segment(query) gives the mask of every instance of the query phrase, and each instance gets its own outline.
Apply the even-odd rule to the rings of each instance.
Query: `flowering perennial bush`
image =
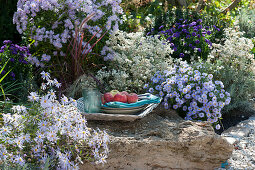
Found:
[[[249,101],[249,100],[255,96],[254,90],[255,88],[255,83],[254,79],[255,75],[255,64],[254,55],[250,52],[254,47],[252,40],[244,37],[242,33],[230,28],[224,30],[226,38],[224,45],[218,44],[213,44],[213,49],[209,55],[208,60],[204,63],[205,68],[201,68],[200,70],[214,75],[215,79],[219,80],[223,82],[226,90],[230,93],[232,98],[231,103],[224,108],[224,112],[228,112],[234,109],[244,110],[249,111],[252,106]]]
[[[78,169],[78,164],[82,162],[82,158],[84,158],[88,161],[96,161],[96,163],[104,163],[108,153],[107,141],[109,141],[108,136],[104,131],[89,129],[86,125],[86,121],[82,116],[75,106],[77,102],[64,96],[58,102],[55,92],[52,87],[54,86],[59,87],[62,85],[55,79],[51,81],[49,72],[42,72],[41,74],[43,79],[47,80],[47,82],[42,84],[41,88],[44,90],[50,88],[46,95],[41,96],[36,92],[31,92],[27,99],[32,103],[31,107],[19,106],[13,106],[14,114],[3,114],[4,125],[0,129],[0,164],[3,163],[8,164],[13,167],[19,165],[23,166],[26,164],[33,165],[33,167],[43,167],[48,160],[52,163],[50,169]]]
[[[107,0],[100,1],[82,0],[38,0],[19,0],[17,4],[17,12],[14,14],[13,21],[17,26],[17,29],[19,33],[24,35],[28,38],[34,40],[34,44],[37,48],[37,55],[41,55],[40,61],[49,61],[53,55],[65,56],[65,48],[63,48],[67,43],[70,37],[74,36],[75,25],[79,25],[83,18],[86,18],[87,15],[95,14],[91,21],[84,26],[90,34],[94,35],[98,32],[96,36],[100,37],[102,32],[101,28],[104,26],[111,32],[118,30],[118,26],[119,22],[121,22],[117,15],[122,13],[122,8],[119,6],[120,0],[115,1]],[[86,47],[90,49],[89,45]],[[84,42],[84,46],[87,44]]]
[[[193,60],[197,60],[197,56],[201,56],[199,58],[206,59],[212,45],[210,38],[216,31],[220,31],[221,30],[214,25],[211,29],[208,25],[206,27],[202,25],[202,21],[203,20],[199,19],[190,23],[186,20],[182,19],[178,19],[180,20],[174,24],[170,29],[166,28],[165,29],[163,24],[159,29],[162,30],[158,33],[158,37],[161,38],[166,39],[169,43],[171,47],[174,51],[172,55],[175,58],[182,58],[188,61]],[[147,33],[147,35],[153,34],[154,29],[152,29],[152,31]]]
[[[164,70],[173,64],[173,60],[170,55],[172,51],[169,45],[167,45],[167,42],[159,39],[155,37],[144,37],[142,32],[132,33],[128,33],[120,31],[112,35],[109,41],[107,41],[107,47],[102,50],[102,55],[105,55],[107,50],[109,52],[105,58],[114,60],[110,64],[108,68],[103,68],[97,72],[96,77],[105,85],[107,81],[109,85],[108,90],[114,89],[125,90],[129,90],[139,92],[143,91],[143,84],[150,79],[153,74],[158,70]]]
[[[199,67],[203,67],[203,65],[199,65],[197,69],[193,68],[185,62],[181,61],[179,65],[175,65],[173,69],[169,71],[164,71],[164,75],[158,72],[151,78],[151,82],[149,84],[145,84],[144,88],[149,92],[157,95],[163,98],[163,104],[166,109],[171,108],[176,109],[180,115],[184,117],[186,120],[190,120],[209,121],[216,129],[220,129],[219,119],[221,118],[221,111],[224,106],[229,104],[231,99],[229,93],[224,90],[224,84],[220,81],[213,81],[213,74],[202,73],[197,70]]]
[[[11,44],[13,43],[9,40],[6,40],[2,43],[4,43],[0,50],[0,66],[3,66],[9,59],[9,63],[1,73],[3,75],[14,67],[17,67],[11,73],[10,71],[9,77],[5,77],[10,80],[15,80],[17,76],[15,76],[22,73],[27,75],[29,67],[28,64],[28,58],[31,58],[31,55],[27,47],[22,47],[16,44]],[[17,68],[18,66],[18,70]]]

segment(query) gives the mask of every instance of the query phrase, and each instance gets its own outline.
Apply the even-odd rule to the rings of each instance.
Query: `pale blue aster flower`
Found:
[[[212,92],[210,92],[209,95],[209,97],[214,97],[214,93]]]
[[[153,87],[152,89],[151,87],[149,90],[149,93],[153,93],[154,91]]]
[[[178,109],[178,105],[173,105],[173,109]]]
[[[188,107],[188,110],[191,111],[194,109],[192,107]]]
[[[221,127],[218,123],[215,127],[218,131]]]
[[[213,102],[213,106],[216,107],[218,106],[218,103],[217,102]]]
[[[185,97],[186,99],[190,99],[191,98],[190,94],[186,94]]]
[[[200,118],[203,118],[204,117],[204,113],[202,112],[200,112],[199,115]]]
[[[160,98],[161,97],[165,95],[164,94],[161,90],[159,93]]]
[[[145,84],[144,87],[144,89],[147,89],[149,86],[149,84]]]
[[[169,108],[169,106],[167,102],[164,103],[164,108],[167,109]]]
[[[221,97],[219,98],[224,98],[224,94],[222,93],[221,92],[219,96]]]
[[[187,110],[187,106],[183,106],[183,111],[186,111]]]

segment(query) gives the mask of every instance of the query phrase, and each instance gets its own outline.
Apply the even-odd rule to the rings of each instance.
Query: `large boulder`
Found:
[[[221,163],[225,162],[231,155],[233,150],[233,146],[220,136],[216,134],[211,126],[208,122],[201,122],[185,121],[178,116],[174,111],[165,112],[162,110],[157,110],[141,120],[134,122],[89,122],[89,126],[96,127],[107,130],[110,135],[110,145],[109,143],[110,153],[106,164],[102,165],[94,165],[87,163],[81,166],[81,170],[103,169],[105,170],[110,169],[139,170],[166,169],[206,169],[208,170],[220,167]]]

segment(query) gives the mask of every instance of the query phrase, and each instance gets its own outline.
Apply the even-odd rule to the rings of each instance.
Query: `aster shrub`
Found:
[[[255,47],[251,39],[243,37],[243,33],[230,28],[224,30],[226,38],[224,45],[218,44],[213,44],[213,49],[209,55],[208,60],[204,62],[205,68],[202,70],[214,75],[215,78],[223,82],[227,91],[230,92],[232,98],[231,102],[228,106],[224,107],[224,112],[226,113],[234,109],[244,110],[249,111],[253,107],[249,101],[250,99],[255,97],[255,78],[255,63],[254,56],[251,51]],[[197,63],[198,66],[201,63]]]
[[[160,26],[159,30],[162,30],[156,35],[152,32],[154,31],[152,28],[151,32],[148,32],[147,35],[153,34],[154,36],[157,36],[168,41],[171,47],[174,51],[172,55],[175,58],[182,58],[190,62],[198,59],[198,57],[203,58],[201,59],[206,59],[209,53],[212,46],[212,42],[210,40],[212,36],[213,33],[214,35],[217,31],[221,30],[214,25],[211,27],[207,26],[203,26],[201,18],[192,22],[188,22],[188,20],[180,19],[179,20],[179,21],[175,23],[172,27],[169,28],[164,26],[165,25]]]
[[[31,56],[31,55],[27,47],[16,45],[18,44],[11,44],[13,43],[9,40],[6,40],[2,43],[5,44],[1,47],[0,52],[0,65],[2,66],[9,60],[10,63],[5,67],[5,71],[4,69],[1,74],[5,74],[7,70],[9,70],[13,68],[14,67],[13,71],[12,71],[6,79],[10,80],[14,80],[19,79],[29,72],[29,66],[28,57]]]
[[[164,70],[173,64],[173,60],[170,55],[172,52],[172,50],[166,41],[160,40],[156,37],[144,37],[142,32],[132,33],[128,33],[119,31],[112,35],[109,41],[107,41],[107,47],[103,49],[102,55],[106,55],[106,59],[110,59],[113,61],[109,62],[109,67],[104,67],[100,70],[99,70],[95,76],[103,85],[107,84],[106,90],[116,89],[121,90],[130,90],[139,93],[143,91],[143,84],[150,79],[153,74],[158,70]]]
[[[60,88],[61,84],[56,79],[52,80],[48,72],[42,72],[41,75],[47,81],[41,85],[42,92],[31,92],[28,99],[32,104],[28,107],[17,105],[12,108],[14,114],[8,113],[3,115],[3,126],[0,127],[0,164],[4,164],[13,168],[20,166],[38,168],[44,168],[45,163],[49,161],[49,169],[79,169],[78,165],[84,161],[92,161],[98,163],[104,163],[108,153],[107,143],[109,140],[106,132],[98,130],[93,130],[87,127],[86,120],[77,109],[75,100],[62,96],[58,102],[54,89],[54,87]],[[49,90],[44,95],[43,90]]]
[[[40,62],[40,66],[44,66],[44,64],[51,60],[56,63],[57,56],[61,58],[66,55],[67,43],[70,38],[75,36],[75,26],[79,26],[83,19],[90,15],[95,14],[95,16],[87,23],[83,26],[87,31],[87,35],[94,35],[97,33],[96,37],[100,37],[103,32],[101,28],[105,27],[108,32],[108,34],[118,30],[118,26],[121,21],[118,16],[122,12],[122,8],[119,5],[120,1],[102,0],[103,1],[80,0],[40,0],[42,1],[32,0],[27,1],[23,0],[19,0],[17,4],[17,12],[14,14],[13,21],[17,28],[18,32],[26,37],[26,40],[32,43],[31,47]],[[86,50],[90,48],[91,44],[86,42],[86,39],[82,44]]]
[[[197,69],[192,67],[185,62],[181,61],[180,64],[174,66],[171,70],[166,70],[162,75],[162,72],[158,72],[151,78],[151,82],[150,82],[143,87],[150,93],[157,95],[163,98],[163,104],[166,109],[172,108],[176,110],[180,116],[187,120],[209,121],[216,129],[220,129],[221,110],[222,110],[224,106],[229,104],[231,100],[230,93],[224,90],[224,84],[220,81],[214,81],[213,75],[198,71],[199,67],[203,67],[203,65],[199,65]]]
[[[23,98],[25,93],[26,96],[28,93],[27,88],[28,90],[29,83],[32,79],[32,69],[31,65],[33,62],[32,57],[29,51],[28,47],[22,46],[16,45],[18,44],[13,44],[10,40],[6,40],[2,43],[5,44],[1,47],[0,52],[0,65],[1,67],[6,64],[5,68],[4,68],[0,74],[1,75],[3,76],[5,74],[9,71],[11,72],[3,79],[1,83],[4,88],[10,93],[8,94],[13,96],[11,97],[16,100],[18,98]],[[18,85],[19,89],[16,89]]]

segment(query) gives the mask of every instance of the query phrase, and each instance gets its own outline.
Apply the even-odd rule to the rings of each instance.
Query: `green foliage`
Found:
[[[5,45],[0,49],[3,49],[0,54],[0,66],[4,68],[1,69],[2,74],[8,73],[8,75],[4,76],[0,82],[3,89],[5,89],[5,96],[4,94],[0,92],[0,99],[3,95],[4,99],[6,95],[16,102],[23,100],[27,101],[26,97],[31,86],[31,82],[33,78],[31,65],[26,61],[25,56],[29,54],[29,52],[26,47],[21,47],[15,44],[11,44],[11,41],[5,41]]]
[[[255,9],[244,9],[246,8],[242,9],[240,15],[239,14],[238,19],[239,23],[238,24],[240,28],[240,31],[245,31],[244,36],[248,38],[252,38],[255,37],[255,17],[254,19],[255,13]]]
[[[156,16],[160,16],[164,13],[165,9],[165,7],[163,3],[159,0],[154,0],[156,1],[152,1],[145,4],[137,4],[130,2],[132,3],[125,1],[122,4],[122,6],[124,11],[124,15],[122,15],[123,23],[124,24],[120,25],[120,30],[128,32],[134,32],[143,30],[144,27],[147,27],[153,23]]]
[[[242,33],[236,31],[232,29],[226,29],[225,31],[226,39],[223,45],[218,44],[214,44],[214,48],[210,54],[208,59],[205,63],[205,71],[209,73],[213,74],[216,79],[222,81],[224,85],[226,90],[230,93],[232,99],[230,105],[224,107],[224,111],[227,112],[236,109],[238,110],[249,111],[252,107],[250,103],[250,99],[254,97],[255,93],[255,73],[254,66],[255,64],[254,55],[251,54],[251,50],[254,46],[251,40],[247,38],[242,37]]]
[[[223,110],[223,113],[230,113],[230,111],[236,109],[244,111],[250,111],[252,107],[252,106],[249,100],[251,99],[254,94],[255,85],[254,78],[254,74],[250,71],[242,69],[237,71],[231,64],[232,63],[225,63],[219,60],[214,63],[207,62],[203,65],[205,66],[204,71],[209,72],[207,73],[212,73],[217,80],[222,81],[225,87],[225,90],[229,92],[231,97],[231,101],[229,105],[225,106]]]

